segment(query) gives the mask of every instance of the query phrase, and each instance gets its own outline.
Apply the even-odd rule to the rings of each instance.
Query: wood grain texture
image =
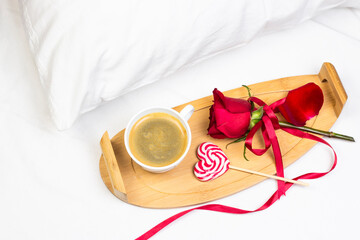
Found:
[[[322,82],[329,82],[329,84],[331,88],[332,94],[334,97],[334,106],[337,116],[339,116],[342,110],[343,105],[344,105],[347,100],[347,95],[338,75],[333,65],[329,63],[324,63],[319,74],[319,77]]]
[[[106,169],[105,171],[109,174],[107,179],[110,183],[112,191],[117,197],[125,201],[127,201],[126,192],[120,169],[113,150],[110,138],[109,137],[108,132],[106,131],[103,136],[100,142],[100,145],[103,153],[102,160],[104,161]],[[103,170],[105,169],[100,169]]]
[[[276,173],[273,153],[271,149],[261,156],[256,156],[247,150],[247,156],[250,161],[243,159],[243,143],[233,144],[226,149],[226,145],[231,139],[214,139],[207,135],[207,130],[209,122],[209,109],[212,104],[213,96],[209,96],[173,108],[178,111],[188,104],[195,106],[195,111],[189,122],[192,133],[192,142],[190,150],[184,160],[174,169],[166,173],[156,174],[145,171],[131,160],[125,149],[123,138],[125,130],[121,131],[112,138],[111,144],[118,168],[107,168],[105,159],[101,156],[100,163],[100,173],[105,184],[112,193],[125,202],[143,207],[156,208],[168,208],[192,205],[207,202],[230,195],[252,186],[264,180],[264,177],[234,170],[230,170],[221,177],[209,182],[201,182],[196,179],[193,173],[193,168],[197,160],[196,155],[197,146],[203,142],[210,141],[222,148],[229,158],[232,165],[272,175]],[[324,95],[324,104],[318,116],[307,122],[307,126],[324,130],[329,130],[338,117],[347,98],[346,93],[343,87],[334,67],[329,63],[324,63],[319,74],[290,77],[250,85],[253,95],[260,98],[268,104],[286,96],[288,91],[313,81],[322,88]],[[298,138],[278,129],[276,133],[278,137],[283,159],[284,167],[288,166],[312,148],[317,143],[310,140]],[[227,97],[248,98],[246,88],[242,87],[224,92]],[[254,137],[254,147],[262,147],[261,133]],[[117,187],[116,181],[123,181],[124,189]],[[119,197],[117,190],[125,194],[127,198]],[[115,171],[119,171],[121,178],[117,180]],[[278,120],[283,120],[280,115]]]

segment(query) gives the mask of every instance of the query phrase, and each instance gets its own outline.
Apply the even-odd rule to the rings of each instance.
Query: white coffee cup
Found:
[[[191,143],[191,131],[187,121],[188,121],[194,111],[194,107],[192,105],[188,105],[180,111],[180,113],[170,108],[162,107],[153,107],[145,109],[141,111],[131,118],[125,130],[124,139],[126,149],[131,158],[139,165],[144,169],[148,171],[156,173],[160,173],[168,171],[172,169],[178,165],[184,158],[189,150]],[[162,113],[166,113],[171,115],[178,119],[185,129],[187,134],[187,143],[186,148],[183,154],[174,162],[168,165],[160,167],[150,166],[145,164],[136,158],[132,152],[129,145],[129,139],[131,130],[134,124],[141,118],[151,113],[158,113],[158,112]]]

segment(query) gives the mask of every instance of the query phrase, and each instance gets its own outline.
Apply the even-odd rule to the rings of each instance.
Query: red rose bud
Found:
[[[214,103],[210,110],[210,122],[208,130],[208,134],[212,137],[217,138],[238,138],[243,136],[247,131],[250,123],[251,115],[251,104],[247,101],[243,99],[238,99],[234,98],[226,97],[218,90],[215,88],[213,92],[214,99]]]
[[[305,85],[296,89],[290,91],[285,99],[284,103],[277,107],[277,109],[284,117],[287,121],[297,126],[304,126],[306,123],[306,121],[319,114],[319,112],[322,106],[324,101],[324,97],[321,88],[317,85],[313,83],[309,83]]]

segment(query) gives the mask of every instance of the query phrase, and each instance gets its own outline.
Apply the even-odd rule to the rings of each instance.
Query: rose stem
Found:
[[[314,129],[309,127],[301,126],[296,126],[292,124],[285,122],[279,121],[279,125],[283,127],[285,127],[297,129],[307,132],[313,133],[332,138],[336,138],[345,140],[355,142],[354,138],[350,136],[339,134],[337,133],[320,130]]]

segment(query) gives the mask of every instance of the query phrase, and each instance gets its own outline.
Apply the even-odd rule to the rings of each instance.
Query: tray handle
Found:
[[[323,83],[328,82],[329,84],[334,97],[335,102],[334,107],[336,116],[339,117],[340,114],[344,105],[347,100],[347,95],[345,90],[337,73],[335,68],[331,63],[325,62],[323,64],[319,74],[320,79]]]
[[[116,196],[122,200],[127,202],[127,197],[125,187],[123,180],[118,163],[116,159],[114,151],[107,131],[106,131],[101,139],[100,143],[105,162],[105,163],[113,190],[113,192]]]

